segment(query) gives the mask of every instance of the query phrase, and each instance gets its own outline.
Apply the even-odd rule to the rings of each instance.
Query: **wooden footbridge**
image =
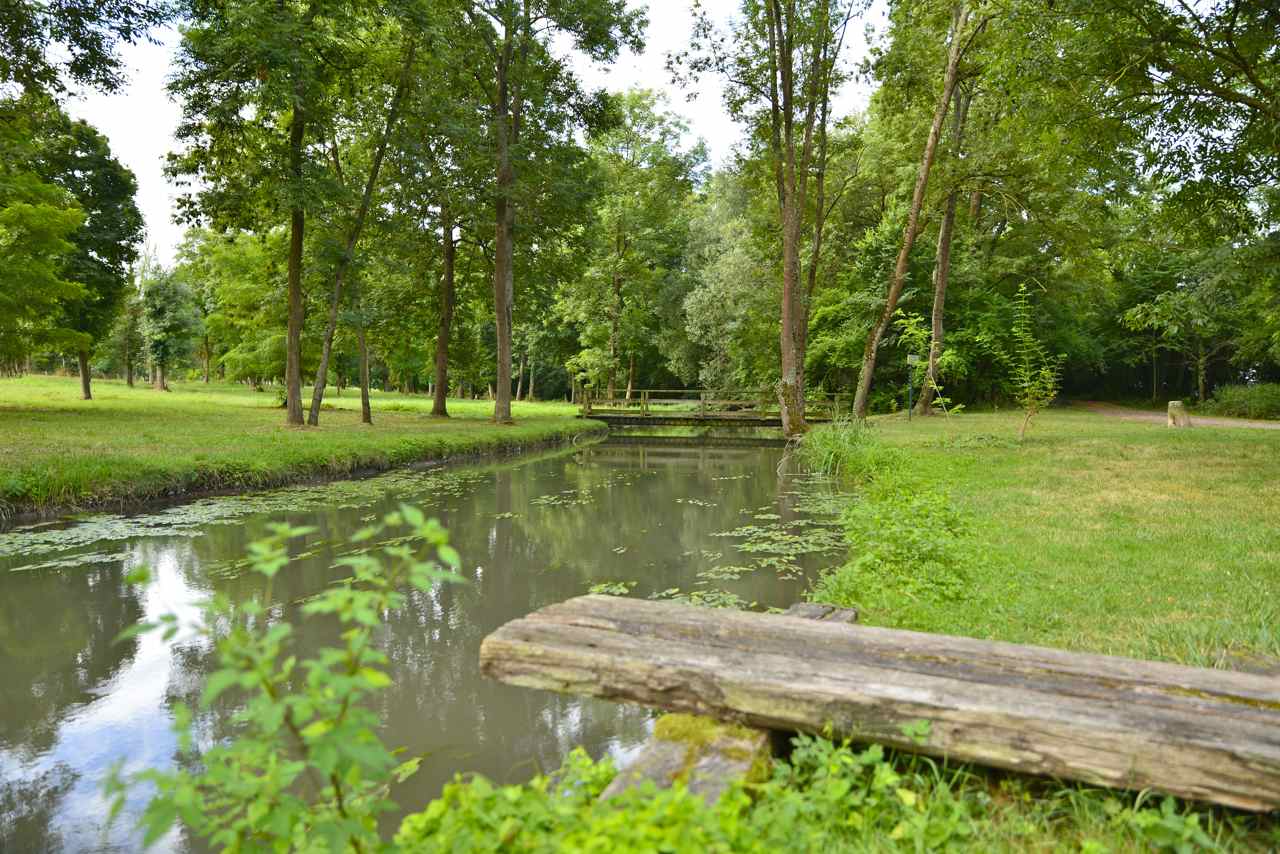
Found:
[[[743,754],[743,744],[766,749],[768,731],[823,733],[962,761],[1123,789],[1151,789],[1255,812],[1280,809],[1280,678],[851,624],[856,616],[820,605],[780,615],[706,609],[667,602],[591,595],[553,605],[501,627],[481,644],[480,665],[486,675],[514,685],[637,703],[672,712],[703,715],[740,725],[725,734],[729,757]],[[672,762],[670,745],[652,744],[628,775],[658,777],[690,772],[723,775],[725,761],[679,754]]]
[[[589,388],[584,394],[580,409],[580,417],[602,421],[612,426],[675,426],[782,427],[780,408],[775,395],[770,390],[662,389],[634,390],[625,397],[596,397]],[[806,395],[806,420],[810,422],[826,422],[847,413],[852,400],[848,397],[817,392]]]

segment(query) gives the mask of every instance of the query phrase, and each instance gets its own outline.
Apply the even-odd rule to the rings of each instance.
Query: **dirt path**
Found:
[[[1072,405],[1108,417],[1116,418],[1127,421],[1153,423],[1162,425],[1168,423],[1166,414],[1156,411],[1151,411],[1128,408],[1114,404],[1092,401],[1074,402]],[[1280,421],[1271,421],[1192,415],[1191,422],[1193,427],[1207,426],[1211,427],[1244,428],[1280,430]]]

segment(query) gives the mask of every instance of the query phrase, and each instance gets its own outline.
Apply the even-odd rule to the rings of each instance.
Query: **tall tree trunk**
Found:
[[[304,314],[302,287],[303,242],[305,223],[305,213],[299,198],[302,183],[305,116],[303,111],[301,85],[295,85],[293,115],[290,122],[289,171],[294,184],[291,194],[294,199],[290,211],[290,241],[287,268],[287,309],[288,313],[286,349],[286,424],[300,426],[304,423],[301,395],[301,339]]]
[[[944,343],[944,320],[945,300],[949,277],[950,255],[957,203],[957,193],[953,189],[948,196],[939,230],[936,264],[934,274],[934,295],[931,318],[931,338],[924,381],[915,409],[917,415],[929,415],[936,394],[938,371],[937,367]]]
[[[163,362],[157,362],[153,367],[153,382],[155,391],[168,391],[165,374],[165,367]]]
[[[957,84],[959,63],[965,46],[965,29],[969,14],[967,3],[962,3],[957,9],[952,26],[951,40],[942,91],[939,97],[917,175],[902,242],[881,314],[868,334],[854,404],[854,416],[865,419],[868,409],[868,400],[880,342],[891,321],[905,283],[911,251],[922,225],[920,215],[943,124]]]
[[[944,309],[949,277],[952,244],[958,200],[958,189],[953,187],[948,195],[939,229],[934,276],[934,296],[931,319],[931,338],[925,377],[916,409],[918,415],[928,415],[938,388],[938,362],[944,345]],[[964,128],[970,102],[970,95],[960,92],[952,126],[953,150],[957,156],[962,153]]]
[[[499,63],[495,107],[495,137],[497,160],[497,196],[495,202],[496,232],[495,236],[494,297],[497,346],[497,388],[493,418],[496,423],[511,423],[512,316],[514,293],[514,243],[515,213],[514,200],[515,178],[511,147],[514,142],[507,68],[508,63]]]
[[[128,335],[126,335],[125,350],[125,378],[128,387],[134,387],[135,378],[134,375],[134,355],[128,342]]]
[[[1157,373],[1157,350],[1153,348],[1151,359],[1151,387],[1152,385],[1151,399],[1154,404],[1157,400],[1157,384],[1158,380]]]
[[[365,424],[372,424],[370,400],[369,360],[367,342],[363,317],[357,327],[357,337],[359,350],[360,368],[361,402],[361,421]]]
[[[432,416],[448,417],[447,404],[448,382],[448,359],[451,330],[456,295],[455,282],[456,243],[454,237],[454,223],[450,209],[444,205],[441,214],[443,265],[440,286],[440,301],[441,309],[435,352],[434,395]]]
[[[210,342],[207,333],[203,338],[203,346],[202,350],[203,364],[203,381],[206,385],[210,383],[210,375],[211,359]]]
[[[526,402],[535,400],[535,362],[532,357],[532,353],[530,353],[529,360],[529,381],[525,397]]]
[[[354,259],[355,251],[365,224],[390,138],[397,123],[401,104],[410,80],[410,72],[416,52],[416,42],[411,40],[406,47],[402,72],[392,97],[372,160],[355,218],[347,234],[343,252],[337,262],[323,340],[320,360],[317,370],[307,424],[317,426],[326,386],[328,370],[345,275]],[[338,155],[335,143],[334,156],[336,162]]]
[[[635,381],[635,355],[633,351],[629,356],[629,364],[628,379],[626,393],[626,401],[629,402],[632,400]]]
[[[520,400],[523,392],[524,383],[525,363],[526,359],[524,354],[522,354],[518,367],[516,383],[516,388],[514,398],[516,401]]]
[[[616,375],[620,330],[620,319],[622,311],[622,279],[616,270],[612,278],[611,290],[612,298],[610,314],[610,330],[608,347],[609,353],[609,364],[607,378],[607,388],[606,395],[609,400],[616,399]]]
[[[361,397],[361,421],[365,424],[372,424],[370,397],[370,370],[365,318],[363,312],[359,289],[353,283],[352,294],[357,321],[356,326],[359,361],[359,373]]]
[[[89,363],[89,352],[85,349],[81,349],[77,352],[83,400],[92,400],[91,385],[91,375]]]

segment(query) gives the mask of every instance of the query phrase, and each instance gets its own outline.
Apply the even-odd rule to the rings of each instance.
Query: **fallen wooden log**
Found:
[[[600,796],[602,801],[649,782],[658,788],[668,788],[678,782],[684,782],[687,790],[713,805],[735,781],[761,779],[767,775],[775,739],[772,731],[721,722],[707,716],[676,713],[662,716],[655,724],[653,733],[630,763],[622,769]],[[784,615],[808,619],[857,623],[858,611],[826,604],[802,602],[789,607]]]
[[[1251,810],[1280,808],[1280,679],[1051,649],[764,614],[717,610],[621,597],[585,596],[554,605],[501,627],[482,642],[481,671],[507,683],[707,715],[760,728],[824,733],[1019,771],[1130,789],[1153,788],[1176,795]]]

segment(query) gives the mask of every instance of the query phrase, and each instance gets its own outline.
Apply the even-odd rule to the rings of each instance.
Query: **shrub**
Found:
[[[1206,413],[1225,416],[1267,419],[1280,419],[1280,383],[1261,383],[1248,385],[1226,385],[1218,387],[1211,398],[1202,408]]]
[[[220,593],[204,605],[201,620],[187,629],[213,646],[220,667],[208,677],[201,703],[206,709],[229,691],[238,705],[231,720],[237,735],[204,751],[198,750],[192,711],[179,706],[175,711],[180,753],[178,771],[148,770],[126,780],[115,770],[108,784],[117,813],[130,786],[141,782],[156,789],[142,819],[146,846],[160,839],[179,819],[196,838],[212,848],[234,851],[383,851],[377,819],[397,806],[386,797],[390,785],[414,773],[419,760],[400,761],[379,739],[380,717],[367,701],[390,684],[385,655],[372,643],[383,612],[402,606],[405,586],[426,590],[438,583],[460,579],[443,566],[456,568],[459,560],[439,522],[404,504],[399,511],[353,535],[353,542],[367,542],[387,532],[396,534],[339,561],[353,572],[349,579],[322,592],[303,607],[304,615],[337,618],[345,628],[340,647],[323,649],[314,657],[298,661],[290,652],[293,628],[272,611],[271,579],[289,564],[288,541],[313,530],[276,524],[269,538],[250,544],[249,568],[268,579],[263,596],[236,604]],[[163,628],[167,640],[181,631],[176,615],[169,614],[154,625],[142,625],[130,634]],[[426,545],[427,557],[419,557],[416,546]]]
[[[898,469],[902,464],[904,456],[901,450],[884,445],[875,435],[874,428],[860,420],[842,420],[816,427],[804,436],[799,446],[799,456],[805,466],[826,475],[856,481],[866,481],[874,476]]]

